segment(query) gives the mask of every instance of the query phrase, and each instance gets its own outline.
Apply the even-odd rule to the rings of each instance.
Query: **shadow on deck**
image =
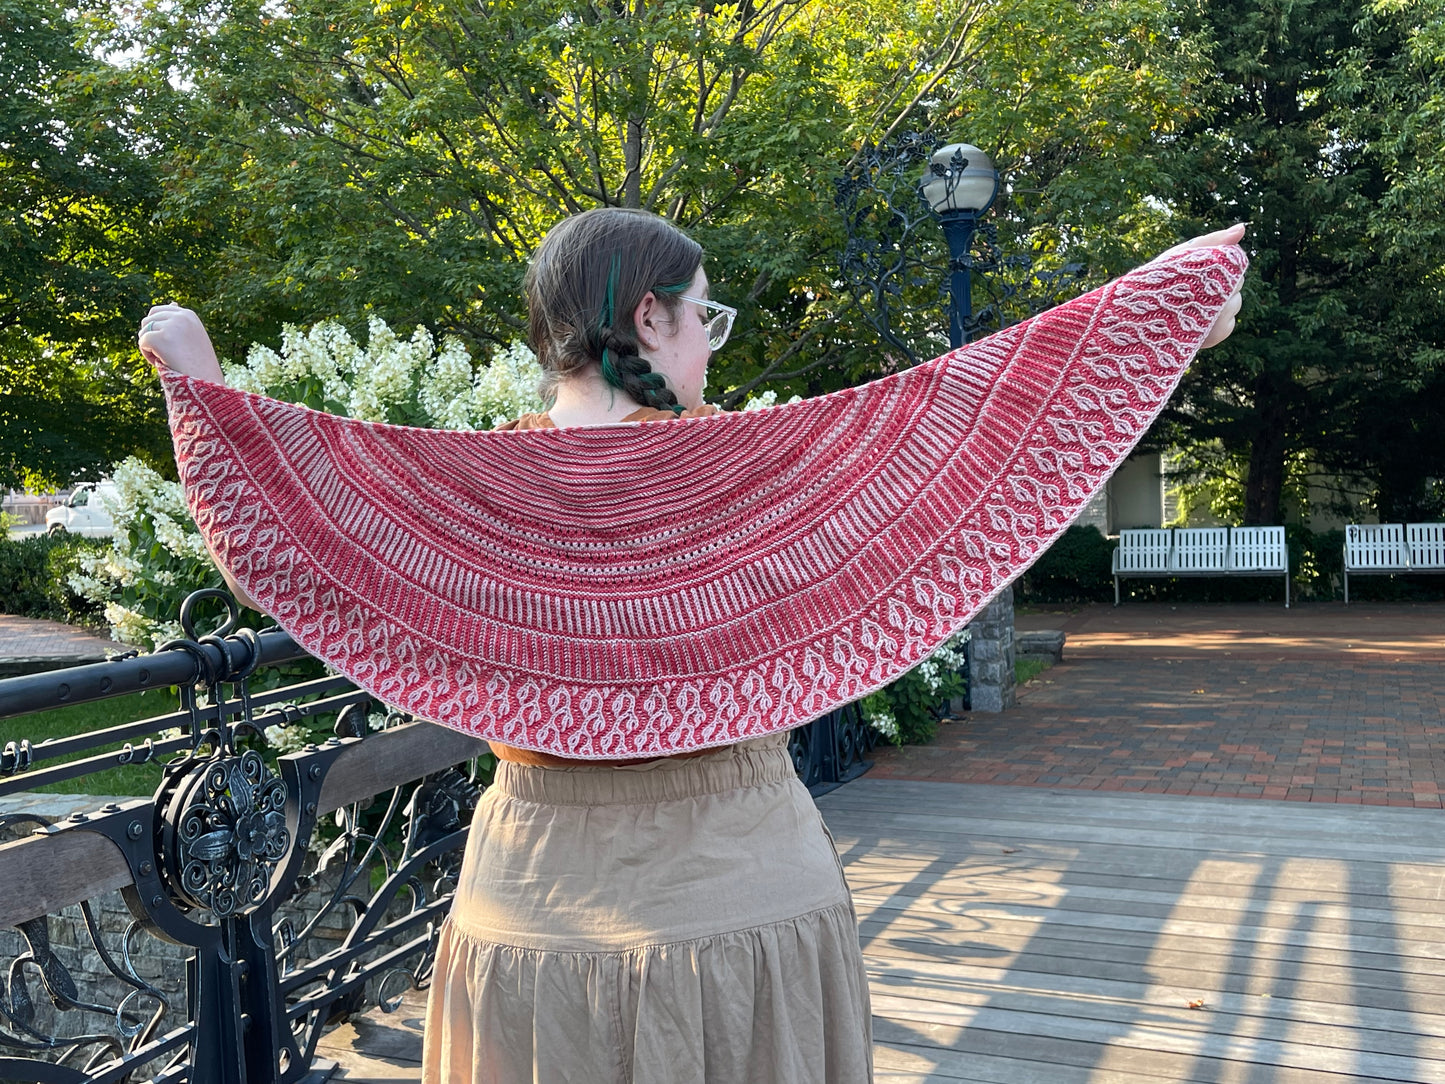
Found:
[[[946,1081],[1144,1084],[1147,1080],[1289,1084],[1445,1080],[1445,1018],[1434,1002],[1445,990],[1445,846],[1433,834],[1439,812],[1103,793],[864,778],[820,800],[854,891],[874,1001],[877,1075],[880,1082]],[[329,1035],[322,1054],[343,1063],[335,1078],[380,1083],[419,1080],[422,994],[393,1015],[372,1014]]]

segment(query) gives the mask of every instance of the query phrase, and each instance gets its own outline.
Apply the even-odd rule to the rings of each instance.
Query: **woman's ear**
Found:
[[[658,324],[664,313],[660,302],[655,293],[648,291],[637,305],[632,315],[633,324],[640,346],[649,350],[657,350],[661,344],[661,336]]]

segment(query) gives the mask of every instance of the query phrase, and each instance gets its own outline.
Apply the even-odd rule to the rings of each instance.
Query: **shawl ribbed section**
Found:
[[[1234,247],[1193,250],[1162,259],[1015,327],[897,375],[785,407],[666,422],[504,432],[437,431],[354,421],[162,371],[181,479],[198,526],[240,586],[303,646],[388,704],[484,738],[570,758],[619,758],[688,752],[792,727],[883,686],[917,663],[1019,575],[1078,514],[1156,418],[1248,263]]]

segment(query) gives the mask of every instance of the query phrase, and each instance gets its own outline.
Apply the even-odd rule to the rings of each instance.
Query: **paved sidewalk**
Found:
[[[1063,629],[1069,638],[1065,656],[1170,658],[1247,656],[1278,660],[1325,657],[1426,663],[1445,661],[1445,603],[1400,603],[1379,604],[1305,603],[1286,609],[1278,604],[1213,604],[1127,603],[1119,608],[1099,603],[1074,610],[1022,614],[1015,620],[1018,630]]]
[[[1301,605],[1287,611],[1279,607],[1142,604],[1088,607],[1074,614],[1021,615],[1019,628],[1063,628],[1068,634],[1064,661],[1021,689],[1020,707],[998,715],[971,714],[943,725],[930,746],[878,750],[873,777],[1440,808],[1445,784],[1445,604]]]
[[[115,654],[126,650],[126,646],[85,630],[62,623],[0,614],[0,675],[103,661],[108,654]]]

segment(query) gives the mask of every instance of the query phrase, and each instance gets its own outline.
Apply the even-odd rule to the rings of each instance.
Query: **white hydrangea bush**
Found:
[[[245,364],[223,367],[229,386],[363,420],[456,430],[489,429],[524,413],[544,409],[536,390],[543,375],[534,355],[524,343],[516,342],[495,352],[488,365],[476,365],[460,339],[446,338],[439,349],[430,331],[419,325],[408,339],[401,339],[383,320],[371,317],[366,346],[357,344],[343,325],[329,320],[306,330],[291,326],[284,328],[280,352],[259,344],[251,347]]]
[[[113,499],[101,492],[100,499],[115,522],[111,548],[96,555],[80,558],[80,569],[68,581],[77,593],[102,606],[114,640],[149,651],[161,643],[182,635],[178,619],[180,603],[191,590],[224,585],[192,520],[179,483],[167,480],[134,456],[115,464],[110,474],[117,488]]]
[[[767,408],[778,405],[778,393],[774,390],[769,389],[749,396],[740,409],[744,411],[750,411]],[[786,400],[786,404],[791,404],[801,402],[803,397],[795,394]]]
[[[950,674],[961,672],[967,661],[965,645],[972,636],[967,628],[945,642],[914,669],[930,693],[941,696]]]
[[[934,652],[888,686],[864,698],[860,704],[864,718],[883,738],[896,745],[925,742],[931,738],[937,724],[937,711],[952,698],[962,694],[965,681],[964,672],[967,661],[966,645],[971,636],[970,630],[964,629],[939,646]]]
[[[542,374],[533,353],[520,341],[495,352],[489,364],[477,365],[460,341],[448,337],[439,348],[428,330],[418,327],[408,339],[400,338],[383,320],[371,318],[366,345],[359,345],[340,322],[326,321],[308,329],[285,327],[279,351],[257,344],[250,349],[245,364],[223,367],[228,385],[337,414],[367,420],[455,430],[485,429],[544,407],[536,392]],[[73,590],[103,606],[113,639],[148,651],[181,634],[178,618],[181,602],[193,590],[224,585],[185,503],[182,488],[132,457],[112,468],[119,496],[105,502],[115,524],[111,550],[85,560],[70,581]]]
[[[901,744],[900,732],[896,716],[887,704],[886,698],[878,693],[863,700],[863,713],[865,721],[885,739],[891,743]]]

